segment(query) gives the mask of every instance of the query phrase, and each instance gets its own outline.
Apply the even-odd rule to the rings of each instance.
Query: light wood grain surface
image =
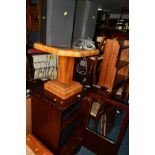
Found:
[[[50,92],[51,92],[59,97],[63,99],[66,99],[75,94],[79,92],[83,89],[83,86],[79,83],[75,81],[71,81],[70,83],[66,84],[64,84],[56,80],[49,80],[51,81],[47,81],[44,85],[44,89]]]
[[[118,55],[120,46],[119,45],[118,41],[116,40],[107,39],[105,47],[104,56],[104,58],[102,64],[99,80],[99,86],[102,86],[109,89],[109,91],[111,91],[113,87],[113,84],[115,79],[116,71],[116,67],[115,67],[117,60]]]
[[[66,57],[62,56],[64,57],[59,57],[58,66],[58,75],[57,80],[62,83],[65,84],[70,83],[72,81],[73,77],[74,66],[74,62],[75,58],[73,57]]]
[[[85,57],[90,56],[97,55],[99,54],[99,50],[98,49],[94,50],[79,50],[68,48],[60,48],[49,46],[43,45],[45,44],[38,43],[34,43],[33,47],[36,49],[41,50],[41,51],[50,53],[60,56],[76,57]]]
[[[30,134],[29,133],[26,137],[26,145],[27,143],[26,148],[27,146],[26,152],[27,150],[26,155],[55,155],[45,147],[34,135]]]
[[[32,132],[32,128],[31,115],[31,97],[27,97],[26,100],[26,134],[28,134]]]

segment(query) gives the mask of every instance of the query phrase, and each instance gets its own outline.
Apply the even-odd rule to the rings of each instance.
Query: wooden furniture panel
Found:
[[[79,135],[78,137],[79,132],[78,127],[79,126],[81,113],[79,104],[80,104],[80,98],[76,96],[81,94],[76,94],[69,98],[65,100],[42,88],[40,89],[32,89],[32,133],[47,147],[55,154],[61,154],[59,155],[69,154],[69,153],[65,151],[69,151],[70,153],[80,147],[80,142],[78,139]],[[72,109],[72,106],[77,106],[77,104],[79,108],[78,108],[74,110],[74,107]]]
[[[26,24],[27,24],[26,26],[27,32],[32,31],[34,31],[39,32],[40,30],[40,5],[39,1],[41,0],[37,0],[36,2],[37,3],[32,5],[30,1],[31,0],[26,0]]]
[[[30,134],[32,131],[32,123],[31,118],[32,120],[31,115],[31,97],[27,97],[26,100],[26,134]]]
[[[30,7],[30,27],[31,25],[30,29],[31,31],[35,31],[39,32],[40,28],[39,30],[40,26],[39,28],[39,8],[37,7],[32,6],[34,7]]]
[[[32,133],[41,140],[46,143],[48,147],[51,146],[57,150],[58,150],[60,141],[60,128],[61,122],[60,124],[61,118],[61,112],[56,108],[54,108],[54,106],[49,104],[41,98],[33,97],[32,100]]]
[[[31,27],[30,23],[31,25],[30,20],[30,14],[29,10],[30,6],[29,4],[29,0],[26,0],[26,30],[27,32],[30,31]]]
[[[81,137],[82,145],[83,145],[92,151],[97,154],[104,155],[116,155],[118,151],[125,133],[126,129],[128,125],[129,117],[129,109],[128,105],[125,105],[110,98],[106,97],[103,95],[96,92],[89,92],[86,97],[83,98],[81,106],[82,114],[81,130]],[[114,142],[107,138],[95,133],[95,132],[89,129],[87,125],[90,111],[91,109],[92,99],[98,100],[98,99],[108,104],[119,108],[123,110],[125,113],[121,126],[119,132],[118,136],[115,142]]]
[[[100,86],[107,88],[108,93],[109,92],[112,92],[114,89],[122,84],[124,80],[128,79],[129,69],[129,42],[128,40],[122,41],[107,39],[104,52],[102,65],[99,80],[99,86],[102,87]]]
[[[99,86],[101,86],[105,87],[109,89],[109,91],[112,91],[113,85],[115,78],[115,76],[117,71],[115,66],[116,64],[119,52],[119,44],[117,40],[113,40],[107,39],[105,47],[104,56],[101,69],[99,81]]]
[[[45,147],[34,135],[30,134],[29,133],[26,137],[26,142],[28,149],[31,149],[31,152],[29,150],[25,150],[27,151],[26,154],[28,155],[34,155],[32,154],[37,155],[55,155]],[[30,152],[30,154],[28,153]]]
[[[79,117],[80,119],[80,116],[81,112],[79,111],[75,113],[74,113],[67,119],[62,122],[64,123],[61,123],[61,131],[62,131],[70,124],[74,121],[78,119]]]

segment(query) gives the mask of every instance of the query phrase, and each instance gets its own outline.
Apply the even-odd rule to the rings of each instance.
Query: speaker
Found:
[[[71,47],[73,30],[74,17],[75,11],[76,0],[41,0],[41,29],[40,33],[41,43],[45,44],[49,46],[64,47]]]
[[[96,23],[98,4],[97,2],[88,0],[77,0],[75,16],[74,23],[73,41],[74,42],[80,39],[87,39],[88,37],[93,40],[94,38],[95,29]]]

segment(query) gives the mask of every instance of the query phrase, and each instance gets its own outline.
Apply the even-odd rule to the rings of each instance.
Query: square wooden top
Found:
[[[75,57],[84,57],[97,55],[99,54],[99,50],[98,49],[92,50],[78,50],[70,48],[60,48],[49,46],[39,43],[34,43],[34,46],[32,46],[36,49],[41,50],[41,51],[50,53],[55,54],[59,56]]]

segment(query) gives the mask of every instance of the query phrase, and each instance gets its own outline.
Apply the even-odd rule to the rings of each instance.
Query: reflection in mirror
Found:
[[[116,141],[118,135],[120,130],[121,124],[123,120],[125,113],[124,111],[117,107],[113,105],[109,104],[106,103],[100,100],[92,100],[92,105],[90,110],[89,117],[87,125],[88,129],[92,130],[98,134],[99,134],[113,141]]]

